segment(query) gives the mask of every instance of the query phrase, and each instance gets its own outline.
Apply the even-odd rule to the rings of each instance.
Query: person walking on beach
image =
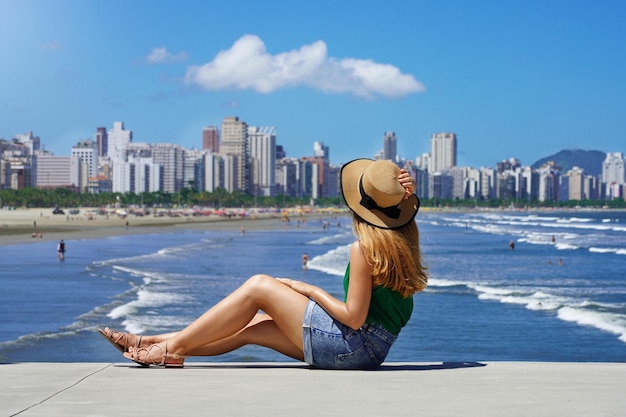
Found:
[[[59,260],[63,260],[64,258],[64,254],[66,250],[65,244],[64,240],[60,240],[57,246],[57,255]]]
[[[308,263],[309,257],[308,253],[305,252],[302,256],[302,267],[303,269],[307,269],[308,267]]]
[[[98,331],[127,358],[143,366],[183,367],[184,359],[190,356],[212,356],[226,353],[248,344],[265,346],[317,368],[332,369],[376,369],[385,359],[390,348],[411,316],[413,309],[413,295],[427,287],[427,276],[419,245],[419,232],[414,219],[419,209],[419,200],[414,193],[415,185],[408,173],[387,160],[358,159],[343,165],[340,175],[343,197],[352,214],[352,227],[357,240],[351,244],[349,259],[344,278],[344,300],[334,297],[320,287],[289,278],[275,278],[261,274],[255,275],[181,331],[152,336],[128,334],[107,328]]]

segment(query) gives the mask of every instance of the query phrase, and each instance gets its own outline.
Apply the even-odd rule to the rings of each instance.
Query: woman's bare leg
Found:
[[[303,352],[299,349],[284,335],[267,314],[257,313],[244,329],[231,336],[199,347],[187,353],[190,356],[215,356],[230,352],[246,345],[252,344],[266,347],[298,360],[303,360]],[[151,335],[146,335],[141,337],[141,342],[137,347],[147,347],[153,344],[159,343],[171,338],[180,332],[172,332],[170,333]],[[130,341],[129,345],[134,348],[136,345],[136,339],[139,335],[129,334]],[[114,331],[114,337],[123,333]]]
[[[199,347],[188,352],[188,356],[214,356],[219,355],[233,351],[243,346],[252,344],[269,348],[292,358],[299,360],[304,360],[303,351],[291,342],[273,321],[271,317],[265,314],[257,314],[249,324],[245,328],[233,335],[217,341]]]
[[[167,353],[184,355],[215,352],[213,354],[223,353],[248,343],[255,343],[271,347],[292,357],[303,358],[302,324],[308,298],[266,275],[255,275],[240,287],[206,312],[190,325],[167,340]],[[251,323],[260,309],[272,318],[271,323],[261,319],[258,323]],[[271,332],[276,339],[272,341],[270,337],[264,337],[263,332]],[[162,350],[154,350],[154,352],[165,351],[165,343],[161,342]],[[150,360],[159,360],[151,355]]]
[[[153,335],[145,335],[129,333],[121,331],[114,330],[108,327],[105,327],[103,332],[107,333],[111,332],[111,336],[109,337],[112,341],[116,341],[116,343],[126,351],[130,348],[137,348],[150,346],[150,345],[161,342],[174,336],[177,332]]]

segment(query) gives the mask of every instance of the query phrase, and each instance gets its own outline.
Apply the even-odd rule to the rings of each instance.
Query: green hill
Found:
[[[535,162],[531,167],[535,169],[539,168],[549,161],[554,161],[557,165],[561,167],[562,173],[565,173],[575,166],[582,168],[590,175],[599,176],[602,172],[602,164],[606,157],[606,153],[601,151],[593,150],[563,150],[555,154],[543,158]]]

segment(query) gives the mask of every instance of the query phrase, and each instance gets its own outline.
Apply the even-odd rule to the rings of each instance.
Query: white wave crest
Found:
[[[113,319],[129,317],[136,313],[139,309],[146,308],[156,308],[173,304],[184,304],[192,301],[191,297],[180,294],[155,292],[144,289],[137,291],[137,299],[128,303],[119,306],[114,309],[107,315]]]
[[[349,261],[350,244],[343,245],[329,251],[322,255],[317,256],[311,259],[308,264],[309,268],[324,272],[330,275],[343,276],[345,272],[345,268]]]
[[[593,327],[605,331],[618,335],[621,341],[626,342],[626,320],[621,316],[611,313],[586,310],[588,309],[569,307],[563,307],[558,310],[557,317],[565,321],[574,322],[580,325]]]

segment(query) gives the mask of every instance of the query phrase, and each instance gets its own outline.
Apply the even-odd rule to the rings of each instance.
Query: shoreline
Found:
[[[255,209],[249,209],[245,218],[238,215],[230,217],[215,214],[194,216],[188,214],[175,217],[165,216],[159,217],[152,215],[138,216],[130,215],[121,217],[110,211],[108,215],[92,215],[96,208],[79,208],[80,213],[75,215],[55,215],[50,208],[19,208],[12,210],[0,210],[0,246],[6,245],[47,241],[57,241],[61,239],[95,239],[127,234],[143,234],[172,231],[183,228],[228,231],[255,230],[279,227],[286,227],[289,223],[283,220],[287,218],[292,222],[305,221],[309,218],[330,218],[347,215],[347,211],[318,209],[306,212],[295,209],[284,210],[286,217],[280,212]],[[485,208],[421,207],[420,212],[438,214],[465,212],[526,212],[530,213],[579,212],[605,212],[624,211],[619,209],[559,208],[525,208],[507,209]],[[238,213],[242,209],[226,209],[225,212]]]
[[[50,209],[30,209],[0,210],[0,246],[16,244],[57,241],[61,239],[95,239],[127,234],[144,234],[173,231],[177,229],[197,229],[241,232],[242,231],[286,227],[291,223],[317,217],[328,218],[330,213],[321,211],[308,213],[291,211],[285,214],[252,211],[245,217],[237,215],[230,217],[212,214],[199,216],[159,217],[151,215],[141,216],[129,216],[105,215],[89,216],[90,208],[80,208],[80,213],[76,215],[53,215]],[[334,213],[333,216],[346,214]],[[234,208],[233,212],[240,211]]]

